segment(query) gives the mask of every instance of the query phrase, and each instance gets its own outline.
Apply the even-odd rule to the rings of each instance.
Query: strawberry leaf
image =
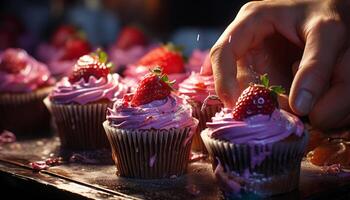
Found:
[[[106,63],[108,59],[108,57],[106,53],[100,49],[98,49],[97,52],[99,59],[101,63]]]
[[[172,43],[168,43],[165,45],[163,46],[170,51],[176,52],[178,53],[182,53],[184,50],[185,49],[184,46],[176,45],[175,45]]]
[[[169,81],[169,80],[168,76],[164,75],[161,77],[161,80],[165,82],[166,83],[170,82]]]
[[[269,80],[267,74],[262,75],[260,77],[261,83],[262,83],[264,87],[269,88]]]

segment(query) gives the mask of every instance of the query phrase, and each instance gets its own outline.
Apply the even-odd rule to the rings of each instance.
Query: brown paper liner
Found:
[[[210,155],[213,160],[213,169],[215,169],[218,163],[214,161],[218,158],[225,171],[230,173],[230,175],[235,174],[237,179],[241,179],[248,171],[248,174],[252,175],[252,178],[245,182],[245,189],[264,196],[269,196],[289,192],[298,188],[300,173],[300,166],[309,137],[306,131],[301,138],[294,137],[291,139],[286,139],[272,144],[262,145],[235,144],[210,138],[207,134],[207,130],[204,130],[201,135]],[[257,154],[269,151],[269,153],[261,163],[253,166],[252,159],[252,154]]]
[[[212,117],[215,116],[216,113],[220,111],[223,106],[224,105],[218,104],[220,105],[207,105],[203,111],[201,110],[202,104],[203,103],[195,102],[191,102],[192,110],[192,116],[199,120],[198,128],[197,129],[193,139],[192,146],[192,150],[204,153],[207,153],[207,150],[204,144],[200,135],[201,131],[205,129],[206,129],[206,122],[210,122]]]
[[[52,88],[50,87],[45,87],[29,93],[4,93],[0,94],[0,128],[8,130],[14,132],[17,136],[22,137],[42,135],[47,135],[50,133],[49,128],[50,116],[48,111],[43,102],[43,99],[48,95]]]
[[[55,123],[57,131],[61,141],[61,146],[68,149],[73,150],[91,150],[95,149],[108,148],[110,147],[105,133],[102,124],[106,117],[106,112],[107,108],[113,104],[111,103],[92,103],[84,105],[73,104],[71,105],[56,104],[54,103],[48,104],[46,100],[46,104],[53,115],[53,119]]]
[[[118,175],[125,177],[147,179],[156,179],[174,177],[180,176],[186,172],[189,158],[192,140],[191,127],[178,129],[174,128],[168,130],[164,129],[160,130],[153,129],[139,130],[118,129],[110,126],[108,121],[104,121],[103,125],[111,145],[113,158],[115,162],[118,171]]]

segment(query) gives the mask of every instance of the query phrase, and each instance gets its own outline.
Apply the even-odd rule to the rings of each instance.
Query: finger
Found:
[[[341,24],[331,20],[322,20],[314,24],[312,29],[306,34],[306,42],[304,52],[299,67],[292,84],[290,95],[290,105],[294,112],[302,116],[309,113],[313,106],[329,83],[332,67],[334,67],[336,62],[337,56],[343,44],[345,36],[345,29]]]
[[[327,129],[342,128],[350,125],[350,82],[347,76],[350,74],[350,50],[349,48],[338,65],[337,65],[333,74],[333,79],[330,88],[320,98],[316,103],[309,116],[311,123],[316,127],[322,129]]]
[[[300,65],[300,60],[297,60],[297,61],[293,63],[292,67],[292,71],[294,77],[295,76],[297,72]]]
[[[290,12],[284,12],[283,19],[286,23],[278,23],[276,20],[281,18],[276,16],[281,16],[281,9],[275,9],[276,7],[254,2],[247,4],[242,8],[235,20],[231,23],[218,40],[211,50],[211,61],[214,79],[215,79],[215,86],[217,93],[226,106],[232,107],[240,91],[236,91],[239,87],[237,77],[237,68],[236,61],[240,59],[251,49],[258,46],[267,36],[271,35],[277,31],[285,35],[285,37],[289,38],[296,43],[300,42],[293,25],[288,26],[285,24],[293,24],[291,18],[286,17],[286,15],[290,15]],[[205,69],[202,71],[209,71]]]

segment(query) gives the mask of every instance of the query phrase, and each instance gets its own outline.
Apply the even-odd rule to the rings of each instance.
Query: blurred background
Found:
[[[166,42],[170,41],[185,47],[184,52],[188,55],[194,48],[203,49],[208,49],[216,40],[224,29],[233,19],[239,9],[246,1],[240,0],[202,0],[198,1],[180,0],[13,0],[9,1],[1,1],[0,6],[0,50],[10,47],[21,47],[32,53],[39,44],[49,40],[54,31],[62,24],[74,25],[80,29],[88,40],[94,47],[98,46],[107,47],[115,42],[116,38],[121,31],[122,27],[132,25],[141,28],[153,42]]]

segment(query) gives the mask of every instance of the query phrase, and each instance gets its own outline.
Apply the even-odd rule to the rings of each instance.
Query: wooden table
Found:
[[[136,180],[124,178],[116,176],[116,169],[112,163],[99,165],[93,164],[84,164],[73,162],[69,162],[37,172],[33,171],[29,164],[30,162],[45,159],[51,156],[62,154],[59,147],[59,139],[55,137],[21,141],[10,144],[2,145],[0,151],[0,181],[3,186],[14,195],[18,192],[29,195],[62,199],[166,199],[174,200],[193,199],[221,199],[223,198],[218,188],[215,183],[212,171],[211,166],[207,161],[199,161],[191,163],[187,175],[167,180]],[[335,175],[331,175],[322,173],[321,169],[311,165],[307,161],[303,161],[302,166],[300,186],[299,190],[286,194],[269,198],[272,199],[350,199],[350,174],[346,173],[342,173]],[[246,197],[249,199],[255,199],[255,197]]]

